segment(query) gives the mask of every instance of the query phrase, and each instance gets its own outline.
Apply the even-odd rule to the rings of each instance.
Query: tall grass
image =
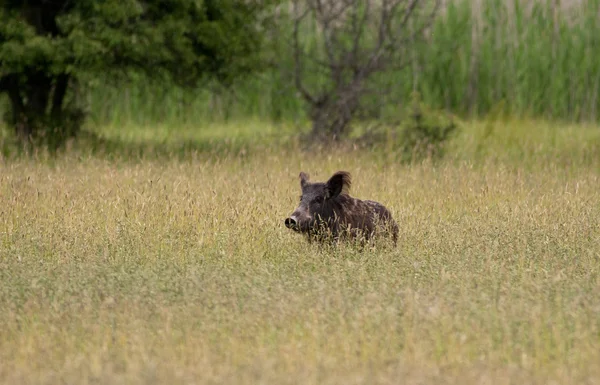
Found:
[[[457,139],[459,151],[442,164],[399,166],[388,153],[348,149],[306,153],[269,146],[258,151],[187,157],[186,161],[149,154],[143,163],[69,152],[42,163],[28,157],[0,162],[0,384],[150,384],[154,383],[243,384],[431,384],[598,383],[600,372],[600,252],[598,146],[592,163],[582,151],[599,132],[577,127],[498,125],[491,127],[469,127],[469,134]],[[298,171],[309,171],[314,180],[323,180],[340,168],[354,173],[353,196],[379,200],[390,208],[401,227],[398,247],[358,251],[352,248],[321,249],[284,228],[283,220],[295,207],[299,192]]]
[[[600,38],[600,0],[582,0],[567,7],[566,1],[544,0],[533,2],[518,0],[454,0],[448,4],[428,33],[428,44],[414,48],[415,64],[405,71],[388,74],[384,82],[394,85],[392,93],[380,107],[382,114],[393,114],[399,104],[407,103],[413,90],[418,90],[426,103],[433,107],[446,109],[463,116],[481,116],[498,110],[511,115],[578,121],[583,120],[597,121],[599,117],[600,65],[596,53]],[[104,123],[130,121],[141,123],[168,121],[199,123],[254,117],[276,121],[284,119],[295,121],[305,119],[302,109],[302,103],[290,81],[292,62],[286,38],[291,28],[284,22],[272,42],[271,48],[275,50],[276,65],[262,74],[236,83],[231,94],[205,88],[189,92],[178,91],[167,85],[159,86],[139,82],[116,88],[104,86],[95,87],[90,100],[96,118]],[[305,30],[305,41],[318,40],[319,36],[313,27]]]

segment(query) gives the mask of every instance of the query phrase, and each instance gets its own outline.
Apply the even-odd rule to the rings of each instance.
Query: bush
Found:
[[[382,148],[387,153],[397,153],[399,160],[403,163],[417,162],[425,159],[438,160],[444,156],[447,143],[457,132],[459,128],[452,116],[447,113],[435,110],[422,103],[418,94],[413,94],[412,102],[394,116],[378,118],[376,124],[369,124],[369,128],[358,137],[357,144],[363,147],[372,148]]]
[[[401,160],[404,162],[419,161],[425,159],[441,159],[445,152],[445,145],[457,131],[458,127],[452,118],[447,114],[429,109],[415,96],[407,114],[408,118],[402,123],[398,142],[401,152]]]

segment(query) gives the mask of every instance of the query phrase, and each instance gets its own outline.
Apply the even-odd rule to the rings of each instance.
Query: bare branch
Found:
[[[401,22],[400,23],[400,28],[404,28],[407,24],[412,14],[419,2],[419,0],[412,0],[407,9]]]
[[[352,5],[357,1],[355,0],[324,0],[328,2],[325,6],[323,3],[323,0],[308,0],[309,6],[317,11],[320,16],[320,22],[324,25],[329,25],[333,22],[338,21],[344,12]],[[335,8],[337,4],[341,4],[341,6],[337,11]]]
[[[386,32],[385,33],[389,40],[383,48],[386,52],[391,52],[393,57],[397,60],[406,61],[401,63],[392,63],[396,60],[391,60],[387,67],[391,69],[401,69],[407,66],[410,62],[410,58],[398,59],[394,53],[397,53],[401,47],[405,47],[414,44],[417,37],[422,35],[424,31],[432,25],[441,4],[440,0],[429,0],[434,2],[434,6],[418,27],[411,32],[407,32],[407,28],[408,20],[412,17],[416,17],[416,12],[417,7],[422,0],[411,0],[409,7],[404,13],[403,21],[396,27],[392,29],[391,23],[387,24]]]
[[[365,3],[366,8],[360,21],[357,16],[358,12],[356,10],[353,15],[352,32],[354,38],[351,53],[349,57],[349,62],[352,67],[355,78],[359,72],[359,68],[357,64],[357,60],[359,53],[360,48],[360,44],[370,12],[370,8],[371,2],[367,0]]]
[[[338,74],[334,67],[335,60],[333,50],[333,45],[331,41],[331,36],[332,32],[330,30],[331,28],[330,23],[332,19],[326,15],[324,10],[323,5],[321,0],[315,0],[316,2],[315,8],[321,20],[323,31],[324,42],[325,50],[330,66],[331,75],[333,76],[337,84],[339,81],[337,74]]]
[[[410,52],[424,37],[423,32],[431,25],[440,5],[440,0],[293,0],[295,17],[293,40],[293,51],[296,64],[294,77],[298,91],[310,105],[313,119],[313,130],[323,130],[336,135],[343,132],[355,113],[360,107],[362,97],[373,92],[386,92],[380,88],[373,87],[372,75],[378,72],[404,68],[414,61],[406,52]],[[310,53],[301,49],[298,36],[300,22],[310,15],[318,25],[320,39],[317,53]],[[310,69],[318,71],[329,80],[316,87],[312,95],[307,91],[303,83],[303,64],[310,64]],[[298,9],[300,1],[308,9],[300,15]]]
[[[425,30],[431,26],[438,12],[441,5],[441,0],[433,0],[435,5],[434,6],[428,15],[418,28],[411,33],[410,33],[402,39],[394,40],[393,44],[396,46],[403,46],[411,42],[418,36],[422,34]],[[399,32],[393,33],[390,30],[390,36],[393,36],[401,34]],[[406,24],[397,28],[397,30],[404,29]]]
[[[329,63],[329,67],[330,75],[336,84],[341,84],[342,80],[342,74],[340,70],[338,55],[335,53],[341,46],[338,36],[340,33],[340,29],[338,25],[339,19],[343,19],[343,15],[350,6],[354,4],[354,1],[324,0],[313,0],[308,2],[313,5],[314,9],[322,28],[323,32],[325,52]],[[338,4],[341,6],[336,10]]]
[[[301,93],[305,100],[312,104],[315,104],[315,100],[313,96],[307,91],[302,82],[302,66],[300,54],[300,45],[299,38],[298,34],[300,25],[303,19],[309,14],[310,10],[308,7],[301,15],[295,17],[294,22],[293,38],[294,54],[294,61],[295,67],[294,74],[294,78],[297,90]],[[299,0],[294,0],[293,4],[294,8],[294,13],[297,15],[298,9],[297,10]]]

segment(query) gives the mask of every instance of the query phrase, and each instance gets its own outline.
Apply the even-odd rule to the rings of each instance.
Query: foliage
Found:
[[[146,74],[145,79],[159,80],[170,79],[174,84],[193,87],[206,78],[212,78],[224,84],[231,84],[234,79],[257,70],[261,61],[262,29],[266,20],[264,14],[272,2],[227,0],[223,1],[167,0],[157,2],[130,0],[122,1],[112,0],[100,2],[89,0],[80,1],[57,0],[36,2],[5,1],[0,8],[0,91],[9,94],[11,110],[8,122],[23,140],[43,134],[51,134],[55,130],[66,137],[76,134],[78,127],[64,123],[82,114],[79,107],[64,107],[65,98],[78,92],[77,81],[86,77],[124,75],[131,71]]]
[[[416,94],[408,110],[408,118],[402,122],[399,137],[399,141],[402,161],[416,161],[424,159],[439,159],[444,155],[445,147],[449,141],[457,131],[458,127],[456,123],[446,114],[432,110],[423,105],[418,96]]]
[[[350,123],[363,105],[365,96],[370,94],[379,97],[386,92],[383,88],[374,86],[372,80],[377,74],[401,70],[411,63],[409,52],[422,40],[424,32],[432,23],[439,7],[439,0],[400,0],[376,1],[294,0],[292,14],[293,26],[292,41],[294,64],[294,80],[296,88],[307,104],[313,126],[312,135],[321,139],[339,139],[347,134]],[[313,23],[319,32],[316,40],[308,43],[300,36]],[[310,82],[317,74],[319,82]]]
[[[446,110],[462,118],[484,117],[502,103],[504,109],[503,114],[516,118],[536,118],[594,122],[600,120],[600,61],[595,60],[600,32],[600,0],[551,1],[501,0],[480,1],[452,0],[437,16],[427,36],[427,44],[418,45],[408,53],[415,59],[402,71],[387,72],[373,79],[374,87],[387,92],[368,94],[362,101],[371,118],[396,119],[399,109],[408,106],[414,91],[420,92],[424,104],[436,110]],[[279,19],[277,38],[269,40],[276,45],[276,64],[257,77],[236,80],[231,93],[215,93],[206,88],[185,92],[165,84],[149,84],[144,81],[126,83],[115,87],[100,82],[91,95],[91,111],[100,123],[123,121],[138,124],[196,122],[220,122],[233,119],[245,120],[249,117],[295,123],[303,126],[311,121],[303,100],[298,94],[293,81],[293,54],[288,40],[280,38],[292,34],[293,22],[287,18],[284,7]],[[315,47],[321,41],[318,28],[308,23],[300,33],[305,48]],[[326,85],[327,77],[318,72],[306,69],[303,76],[309,87]]]

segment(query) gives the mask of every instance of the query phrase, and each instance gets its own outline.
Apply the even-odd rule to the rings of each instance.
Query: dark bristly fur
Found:
[[[349,195],[351,184],[351,175],[345,171],[338,171],[325,183],[318,182],[314,183],[309,182],[309,175],[302,171],[299,176],[302,193],[299,205],[289,218],[285,219],[285,224],[288,228],[307,235],[310,241],[314,239],[321,241],[328,239],[338,240],[342,237],[359,238],[367,241],[380,233],[391,234],[395,245],[397,241],[398,227],[391,214],[387,208],[378,202],[354,198]]]

